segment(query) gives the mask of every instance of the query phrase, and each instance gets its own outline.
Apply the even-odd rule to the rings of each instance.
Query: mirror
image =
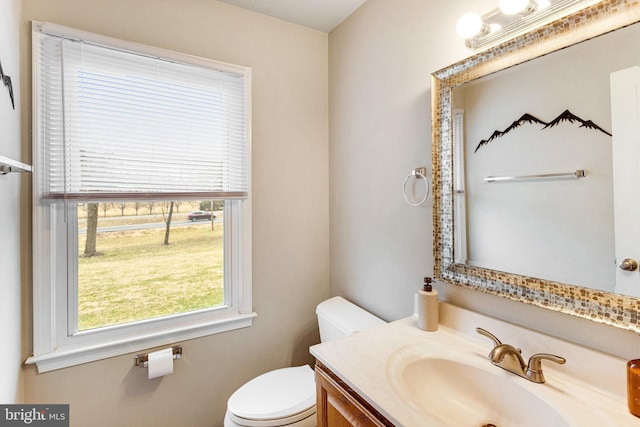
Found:
[[[623,99],[629,89],[609,89],[609,74],[624,69],[640,74],[640,55],[622,47],[631,36],[640,39],[640,24],[623,28],[640,21],[640,5],[611,0],[603,2],[433,73],[432,78],[433,114],[434,242],[434,275],[439,280],[640,332],[637,316],[640,296],[640,272],[623,272],[616,267],[616,250],[623,246],[616,240],[617,214],[628,209],[614,209],[614,193],[619,191],[620,173],[611,148],[625,132],[624,119],[615,119],[628,111]],[[616,276],[631,277],[636,286],[621,285]],[[618,91],[623,100],[610,101]],[[617,129],[613,139],[611,135],[613,126]],[[615,77],[625,82],[626,75]],[[618,55],[628,50],[630,55]]]
[[[634,220],[627,224],[621,214],[633,212],[636,199],[625,194],[617,200],[614,190],[614,170],[618,186],[638,175],[638,162],[624,169],[623,164],[636,148],[619,146],[628,142],[620,128],[612,139],[612,105],[625,101],[610,89],[611,74],[639,66],[640,54],[635,47],[640,39],[640,24],[636,24],[561,50],[529,62],[453,88],[452,105],[454,112],[453,135],[454,153],[461,153],[459,158],[454,157],[454,175],[461,184],[454,187],[456,224],[466,224],[465,232],[453,241],[457,262],[606,291],[640,296],[640,274],[617,274],[616,258],[640,259],[640,244],[631,244],[616,257],[616,248],[623,248],[627,240],[640,242],[640,235],[633,236]],[[615,225],[621,225],[626,233],[615,236]],[[613,156],[613,152],[624,152],[626,157]],[[640,194],[640,186],[635,187],[633,194]],[[636,211],[632,218],[640,218],[640,211]],[[465,212],[465,218],[458,218],[459,212]]]

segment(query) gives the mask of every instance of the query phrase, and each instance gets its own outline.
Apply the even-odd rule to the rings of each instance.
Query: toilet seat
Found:
[[[228,400],[227,411],[230,420],[239,425],[269,427],[291,424],[309,417],[315,413],[316,394],[314,372],[307,364],[299,367],[284,368],[268,372],[259,376],[248,382],[236,391]]]
[[[227,424],[225,419],[225,425],[248,427],[280,427],[284,426],[291,427],[316,427],[316,421],[315,416],[316,410],[315,406],[302,413],[298,414],[291,417],[268,420],[261,420],[245,419],[235,416],[228,410],[226,416],[228,418],[229,424]]]

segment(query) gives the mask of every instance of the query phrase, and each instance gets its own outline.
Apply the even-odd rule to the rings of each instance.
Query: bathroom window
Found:
[[[465,170],[465,149],[464,126],[464,110],[455,108],[453,116],[453,166],[454,174],[453,178],[454,206],[454,224],[467,224],[466,217],[466,209]],[[465,264],[468,262],[467,257],[467,231],[465,226],[455,227],[454,234],[454,255],[456,263]]]
[[[250,69],[124,42],[47,23],[33,23],[34,110],[34,354],[27,363],[37,363],[40,372],[252,325],[251,272],[250,161]]]

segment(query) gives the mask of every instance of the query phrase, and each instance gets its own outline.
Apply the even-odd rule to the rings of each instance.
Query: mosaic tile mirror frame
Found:
[[[432,104],[434,237],[434,275],[437,280],[507,298],[629,330],[640,332],[638,317],[640,309],[640,299],[633,297],[521,275],[461,264],[454,261],[454,232],[453,147],[452,90],[460,85],[629,25],[640,22],[640,1],[607,0],[523,35],[515,38],[433,73],[431,77]]]

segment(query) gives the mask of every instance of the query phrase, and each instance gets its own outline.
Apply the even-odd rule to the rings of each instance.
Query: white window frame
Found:
[[[40,373],[204,336],[251,326],[255,313],[252,309],[252,282],[251,191],[246,199],[226,200],[224,206],[225,306],[179,314],[86,331],[76,331],[73,324],[76,317],[75,311],[68,308],[72,304],[77,304],[74,287],[68,285],[67,271],[75,271],[67,263],[77,263],[77,214],[75,202],[43,203],[37,187],[39,168],[43,160],[38,149],[39,121],[37,104],[39,99],[37,91],[38,84],[33,84],[33,132],[34,138],[33,161],[34,165],[33,178],[33,355],[27,359],[26,364],[36,364]],[[251,118],[250,69],[101,36],[49,23],[33,22],[33,30],[91,42],[124,50],[200,66],[242,70],[247,80],[246,93],[247,140],[249,145],[249,176],[251,171],[250,152]],[[34,42],[34,71],[37,65],[36,46]]]

